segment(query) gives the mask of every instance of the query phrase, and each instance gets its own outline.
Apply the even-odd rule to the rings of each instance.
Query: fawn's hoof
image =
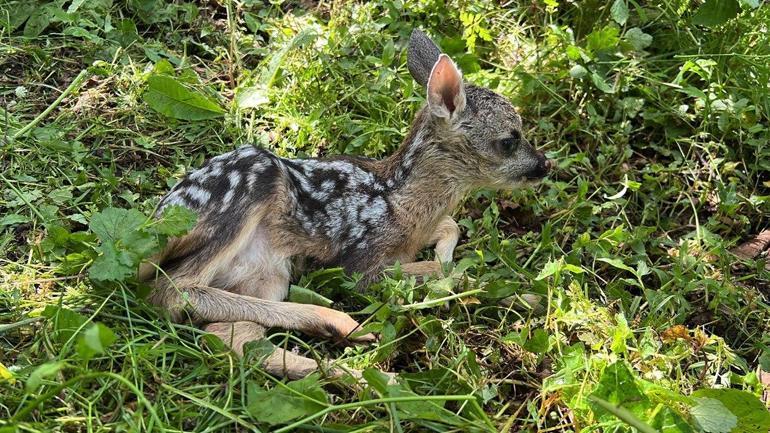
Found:
[[[371,333],[364,333],[361,325],[346,313],[326,308],[324,308],[319,312],[323,319],[321,329],[317,330],[320,335],[325,337],[343,341],[347,340],[358,343],[370,343],[377,340],[376,336]]]

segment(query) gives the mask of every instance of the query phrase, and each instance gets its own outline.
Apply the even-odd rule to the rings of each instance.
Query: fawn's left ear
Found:
[[[427,97],[429,109],[434,116],[440,117],[450,121],[457,117],[464,109],[466,105],[466,98],[462,76],[459,70],[451,59],[445,54],[441,54],[438,60],[433,67],[427,86]]]

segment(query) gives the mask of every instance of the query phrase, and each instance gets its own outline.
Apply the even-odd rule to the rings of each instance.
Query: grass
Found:
[[[702,24],[700,2],[538,2],[502,4],[476,1],[274,2],[57,1],[0,3],[0,349],[0,431],[536,431],[768,431],[759,366],[770,369],[770,283],[763,258],[740,260],[729,250],[768,228],[770,211],[769,87],[768,7],[745,2],[724,22]],[[533,190],[473,193],[455,214],[464,231],[449,277],[424,282],[391,274],[358,295],[354,278],[331,268],[306,275],[296,285],[314,290],[379,333],[381,341],[373,346],[343,347],[299,334],[273,332],[271,343],[366,372],[364,384],[315,376],[294,383],[267,375],[258,365],[268,346],[256,341],[242,360],[226,351],[223,344],[189,324],[173,324],[143,301],[146,290],[129,275],[101,282],[90,268],[105,257],[105,238],[92,224],[112,208],[133,209],[146,216],[178,178],[210,157],[250,141],[287,157],[348,153],[379,157],[396,149],[425,96],[405,70],[405,43],[413,27],[425,28],[460,65],[468,80],[507,95],[520,108],[530,140],[558,161],[558,171]],[[203,101],[195,121],[160,114],[146,97],[154,76],[167,76]],[[139,219],[137,229],[161,243],[166,235]],[[400,372],[400,384],[388,386],[376,370]],[[138,245],[118,242],[117,251],[134,254]],[[167,230],[183,229],[184,221],[172,220]]]

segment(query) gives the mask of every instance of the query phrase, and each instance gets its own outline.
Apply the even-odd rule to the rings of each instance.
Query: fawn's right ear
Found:
[[[439,59],[441,52],[434,42],[427,37],[420,29],[414,29],[411,35],[407,52],[407,65],[411,75],[416,81],[424,87],[426,87],[428,83],[432,69]]]
[[[428,107],[434,116],[451,121],[457,117],[457,115],[463,111],[466,105],[466,100],[465,89],[461,72],[450,58],[445,54],[441,54],[437,62],[433,67],[428,81],[427,90],[427,97]]]

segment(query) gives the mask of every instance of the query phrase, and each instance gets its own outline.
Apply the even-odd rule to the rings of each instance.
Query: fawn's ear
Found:
[[[451,59],[446,54],[441,54],[438,60],[433,67],[427,85],[427,98],[429,108],[433,115],[450,120],[463,111],[466,105],[466,98],[462,76],[459,70]]]
[[[441,52],[434,42],[427,37],[420,29],[414,29],[411,35],[407,51],[407,65],[411,75],[417,82],[423,86],[427,86],[432,69],[438,60]]]

